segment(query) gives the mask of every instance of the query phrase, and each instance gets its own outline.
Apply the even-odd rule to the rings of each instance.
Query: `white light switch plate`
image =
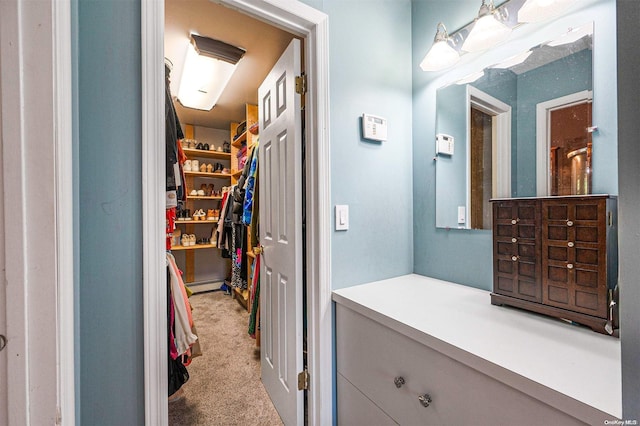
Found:
[[[464,224],[466,221],[466,211],[465,206],[458,206],[458,223],[460,224]]]
[[[349,226],[349,205],[335,205],[335,230],[348,230]]]

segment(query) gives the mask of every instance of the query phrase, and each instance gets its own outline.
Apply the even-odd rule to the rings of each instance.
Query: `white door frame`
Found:
[[[331,424],[333,413],[332,320],[330,274],[330,166],[329,139],[328,16],[298,1],[288,0],[217,0],[222,4],[272,24],[304,38],[305,66],[308,88],[305,113],[307,223],[307,339],[310,380],[308,416],[310,424]],[[157,140],[164,140],[164,3],[160,1],[142,1],[142,110],[143,202],[144,286],[145,376],[145,424],[151,426],[167,424],[167,383],[166,292],[163,285],[165,278],[164,204],[165,198],[164,190],[158,182],[164,182],[164,146],[159,150]]]
[[[471,106],[483,112],[492,116],[492,172],[492,197],[511,197],[511,121],[512,115],[511,106],[470,85],[467,85],[467,105],[466,110],[467,136],[466,153],[467,157],[466,170],[466,191],[467,195],[466,224],[468,229],[471,225],[470,219],[471,193],[470,171],[471,167],[471,142],[470,110]]]
[[[56,0],[33,2],[2,0],[0,4],[0,62],[2,66],[0,91],[3,191],[3,205],[11,207],[4,229],[6,305],[8,346],[2,351],[7,355],[8,409],[8,424],[16,424],[75,424],[74,345],[73,214],[72,147],[71,22],[70,3]]]
[[[590,90],[585,90],[536,104],[536,180],[537,196],[548,196],[550,192],[549,159],[548,155],[550,148],[550,130],[549,125],[550,113],[554,110],[570,106],[592,101],[594,93]]]

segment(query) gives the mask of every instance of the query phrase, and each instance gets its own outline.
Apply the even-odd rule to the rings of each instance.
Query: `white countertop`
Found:
[[[490,292],[413,274],[333,291],[333,300],[343,305],[469,365],[485,360],[483,368],[494,376],[500,376],[505,369],[530,380],[515,384],[525,386],[531,381],[544,386],[531,391],[541,393],[547,387],[618,418],[622,417],[621,388],[621,346],[618,338],[607,336],[551,318],[518,309],[490,305]]]

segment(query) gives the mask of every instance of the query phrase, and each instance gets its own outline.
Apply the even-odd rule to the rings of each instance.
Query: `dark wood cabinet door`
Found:
[[[546,199],[542,200],[542,296],[544,304],[603,318],[607,317],[607,296],[606,243],[606,219],[607,211],[605,198],[583,198]]]
[[[540,221],[540,210],[539,205],[536,201],[518,200],[501,200],[493,203],[494,261],[494,292],[500,294],[534,302],[542,302],[542,289],[540,283],[540,259],[538,254],[540,250],[540,229],[537,225]]]

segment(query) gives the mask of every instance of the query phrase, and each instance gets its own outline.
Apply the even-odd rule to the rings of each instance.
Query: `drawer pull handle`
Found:
[[[517,222],[517,220],[516,219],[512,219],[511,222],[511,224],[515,225]]]
[[[516,260],[517,262],[518,258],[517,256],[513,256],[512,255],[511,260],[515,262]]]
[[[569,220],[567,222],[567,226],[571,227],[572,225],[573,227],[573,221]]]
[[[430,403],[431,405],[432,400],[429,394],[422,394],[424,395],[419,395],[418,398],[419,402],[421,403],[423,407],[429,407]]]
[[[511,242],[512,240],[512,243],[516,243],[517,242],[517,238],[512,238]]]
[[[568,247],[572,248],[573,246],[574,248],[574,244],[573,242],[569,242],[567,243]]]
[[[405,379],[403,377],[399,376],[394,379],[394,383],[397,388],[401,388],[405,383]]]
[[[567,263],[567,268],[569,269],[573,269],[574,267],[574,265],[570,263],[568,265]]]

